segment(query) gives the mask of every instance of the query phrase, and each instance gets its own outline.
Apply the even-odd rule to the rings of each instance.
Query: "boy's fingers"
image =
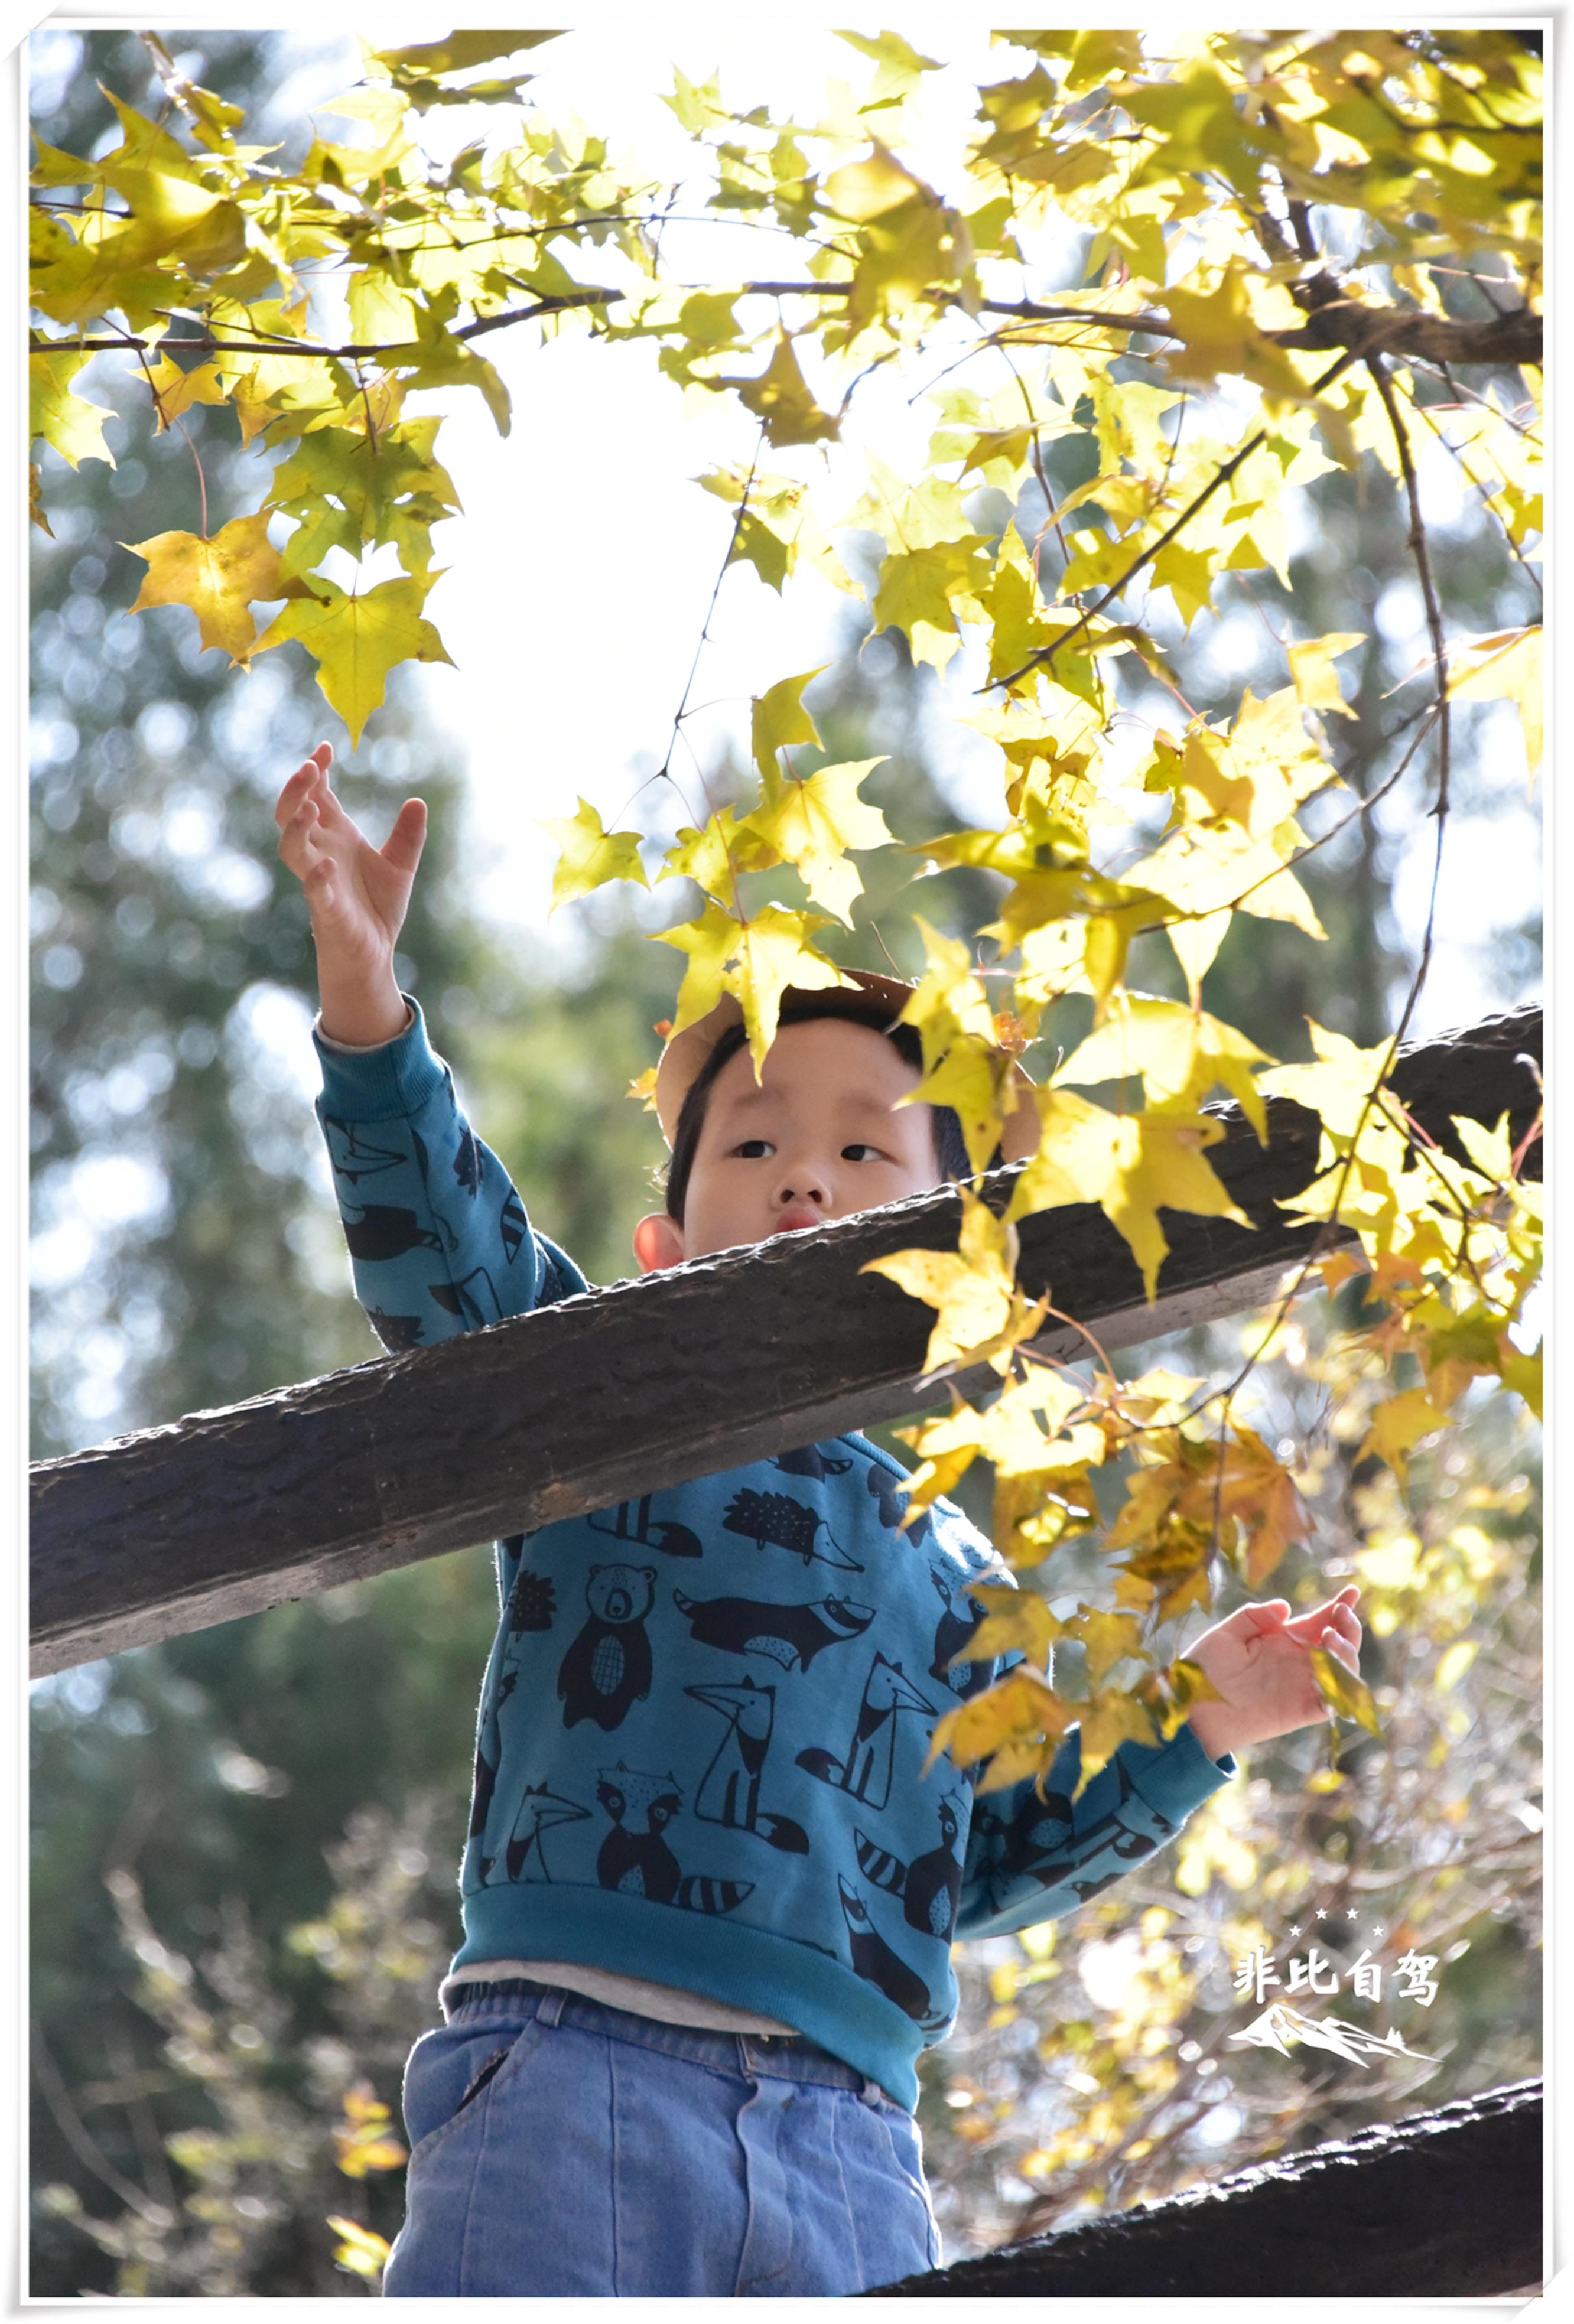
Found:
[[[283,822],[278,851],[289,868],[300,873],[301,858],[306,854],[309,835],[319,818],[315,802],[309,797],[297,806],[293,813]]]
[[[301,764],[282,788],[275,807],[275,818],[282,825],[296,812],[302,796],[319,795],[332,802],[333,795],[326,779],[332,756],[332,746],[325,743]]]
[[[1286,1626],[1295,1635],[1319,1636],[1323,1626],[1332,1621],[1342,1628],[1348,1624],[1350,1633],[1359,1636],[1361,1625],[1345,1594],[1341,1592],[1339,1597],[1315,1607]]]
[[[405,801],[380,853],[390,868],[400,874],[413,873],[424,847],[427,825],[427,809],[424,802],[418,798]]]
[[[288,823],[298,809],[300,800],[315,779],[319,771],[311,761],[308,761],[297,770],[282,785],[275,805],[275,819],[282,826]]]
[[[1241,1609],[1239,1618],[1242,1629],[1250,1635],[1283,1627],[1285,1618],[1290,1612],[1289,1602],[1282,1598],[1250,1605]]]

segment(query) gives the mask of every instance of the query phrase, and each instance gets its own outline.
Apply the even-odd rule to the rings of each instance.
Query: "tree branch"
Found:
[[[1366,307],[1350,300],[1333,300],[1297,329],[1264,332],[1264,340],[1285,348],[1343,348],[1352,355],[1388,354],[1440,364],[1542,364],[1542,318],[1527,307],[1504,316],[1461,321],[1407,309]],[[101,351],[153,346],[202,353],[275,352],[316,358],[384,358],[403,355],[418,342],[326,346],[263,334],[254,343],[222,340],[208,334],[156,341],[126,335],[54,339],[35,332],[29,338],[33,352]],[[1023,321],[1070,322],[1131,334],[1178,339],[1170,318],[1152,310],[1108,314],[1065,302],[984,300],[976,310]],[[628,294],[607,289],[588,289],[545,298],[527,307],[475,319],[449,335],[461,343],[554,311],[621,302]],[[736,285],[734,296],[846,298],[852,283],[764,280]],[[962,304],[959,292],[938,291],[937,307]],[[727,285],[673,286],[726,290]]]
[[[1264,332],[1264,337],[1284,348],[1344,347],[1362,356],[1384,355],[1412,356],[1440,364],[1542,364],[1543,346],[1542,318],[1527,306],[1507,314],[1465,320],[1430,314],[1421,310],[1367,307],[1350,300],[1338,299],[1322,307],[1299,329]]]
[[[128,334],[77,338],[51,338],[33,331],[29,339],[31,352],[58,353],[87,350],[135,352],[155,347],[160,353],[184,351],[205,355],[223,352],[325,359],[366,359],[402,356],[411,361],[431,349],[414,340],[375,344],[355,343],[330,346],[262,332],[250,340],[225,340],[208,333],[152,338]],[[626,294],[610,290],[590,289],[547,297],[526,308],[477,318],[449,334],[451,338],[464,343],[507,326],[557,311],[606,304],[622,300]]]

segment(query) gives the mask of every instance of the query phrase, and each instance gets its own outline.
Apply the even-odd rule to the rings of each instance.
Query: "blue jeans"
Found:
[[[840,2296],[894,2282],[940,2264],[940,2248],[912,2117],[860,2073],[806,2040],[729,2034],[661,2024],[560,1990],[514,1979],[486,1987],[416,2043],[404,2073],[403,2110],[411,2146],[406,2218],[384,2269],[385,2296]]]

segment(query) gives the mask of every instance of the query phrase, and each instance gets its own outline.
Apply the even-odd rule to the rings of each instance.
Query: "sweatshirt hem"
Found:
[[[919,2099],[915,2060],[922,2041],[915,2024],[843,1962],[803,1941],[614,1890],[541,1882],[476,1890],[463,1897],[466,1938],[449,1969],[501,1957],[557,1959],[672,1986],[787,2023],[875,2081],[910,2114]]]

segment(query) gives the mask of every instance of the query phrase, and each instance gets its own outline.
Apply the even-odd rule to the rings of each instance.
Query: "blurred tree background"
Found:
[[[963,2019],[926,2066],[920,2122],[950,2257],[1538,2070],[1539,1456],[1533,1432],[1486,1401],[1398,1480],[1323,1421],[1339,1303],[1304,1298],[1257,1387],[1263,1434],[1301,1447],[1316,1554],[1292,1553],[1273,1586],[1299,1601],[1358,1579],[1384,1734],[1326,1750],[1310,1732],[1263,1750],[1164,1857],[1058,1928],[962,1947]],[[453,1945],[477,1690],[496,1609],[489,1554],[481,1547],[42,1682],[32,1718],[32,2296],[334,2294],[375,2284],[375,2246],[400,2220],[398,2080]],[[139,586],[136,559],[97,548],[194,520],[149,486],[146,401],[121,370],[99,366],[118,466],[90,461],[59,479],[51,539],[33,534],[32,1143],[35,1231],[34,1455],[42,1458],[380,1353],[353,1298],[311,1104],[313,968],[303,900],[274,857],[276,788],[331,722],[299,662],[273,654],[245,678],[211,669],[181,613],[121,619]],[[662,1151],[653,1121],[622,1093],[654,1056],[676,964],[607,896],[577,908],[587,939],[576,965],[481,923],[468,905],[461,766],[410,686],[395,690],[341,787],[375,831],[419,788],[434,814],[402,963],[473,1111],[542,1221],[603,1282],[617,1276]],[[1211,713],[1245,680],[1270,691],[1292,594],[1301,634],[1358,630],[1368,645],[1346,669],[1345,774],[1371,789],[1400,715],[1390,699],[1421,652],[1403,515],[1384,479],[1323,476],[1286,593],[1270,574],[1240,578],[1235,604],[1171,646],[1190,706]],[[1241,919],[1210,974],[1210,1006],[1287,1058],[1307,1056],[1306,1014],[1368,1044],[1383,1035],[1413,960],[1403,886],[1421,835],[1393,801],[1302,867],[1330,941]],[[866,789],[904,840],[960,823],[940,724],[946,690],[890,637],[849,628],[811,698],[830,761],[892,753]],[[1363,1949],[1436,1956],[1434,1999],[1340,2008],[1423,2054],[1379,2060],[1231,2045],[1251,2015],[1232,1970],[1255,1944],[1284,1960],[1315,1938],[1343,1969]],[[97,84],[147,103],[152,77],[134,34],[51,32],[39,49],[44,136],[82,152],[113,120]],[[1477,634],[1534,618],[1534,581],[1477,511],[1439,514],[1446,621]],[[292,134],[281,35],[182,33],[194,76],[245,105],[262,137]],[[1524,802],[1495,752],[1496,708],[1461,714],[1453,846]],[[1539,974],[1539,916],[1481,936],[1474,1014],[1526,997]],[[1218,1372],[1261,1327],[1245,1318],[1130,1351],[1120,1369]],[[947,930],[977,925],[989,875],[951,872],[925,885],[922,910]],[[214,491],[240,447],[198,407],[187,416]],[[861,914],[881,927],[903,872],[879,858]],[[1170,990],[1171,959],[1155,938],[1139,982]],[[959,1496],[987,1523],[987,1483],[976,1469]],[[1010,504],[983,493],[979,529],[1004,525]]]

